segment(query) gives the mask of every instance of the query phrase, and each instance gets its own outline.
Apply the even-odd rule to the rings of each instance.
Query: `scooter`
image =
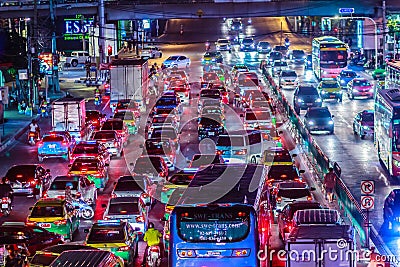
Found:
[[[94,99],[94,103],[97,107],[98,106],[101,104],[101,95],[100,94],[96,94]]]
[[[146,266],[149,267],[156,267],[160,266],[161,260],[160,246],[156,245],[155,246],[151,246],[147,249],[149,249],[146,261]]]
[[[85,201],[81,198],[77,199],[73,202],[74,208],[78,210],[78,216],[87,220],[89,220],[93,218],[94,216],[94,211],[92,207]]]
[[[36,132],[29,132],[28,135],[28,143],[32,146],[36,145],[36,143],[38,140],[38,133]]]
[[[207,42],[205,44],[205,50],[208,51],[210,50],[210,44],[211,43]]]
[[[286,40],[288,41],[285,41],[285,47],[288,49],[290,45],[290,41]]]
[[[40,107],[40,114],[42,118],[47,118],[49,116],[48,111],[48,107],[43,105],[41,106]]]
[[[5,217],[9,216],[9,213],[10,215],[12,209],[11,200],[9,197],[3,197],[1,200],[1,212]]]

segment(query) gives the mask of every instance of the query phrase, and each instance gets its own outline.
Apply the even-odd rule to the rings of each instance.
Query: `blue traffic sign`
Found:
[[[354,13],[354,8],[339,8],[339,12],[340,14],[347,13]]]

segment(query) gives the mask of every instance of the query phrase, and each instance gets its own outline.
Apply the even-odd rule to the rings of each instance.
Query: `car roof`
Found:
[[[307,183],[298,181],[284,181],[279,183],[278,186],[279,189],[294,189],[298,188],[301,189],[308,188],[308,187]]]
[[[57,198],[40,198],[35,204],[35,206],[39,206],[52,205],[61,205],[65,203],[67,201]]]
[[[61,175],[63,176],[58,176],[54,178],[52,182],[57,181],[79,181],[80,178],[84,176],[78,175]]]

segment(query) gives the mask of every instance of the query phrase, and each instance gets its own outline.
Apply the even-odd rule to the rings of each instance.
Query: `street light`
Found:
[[[374,19],[373,19],[369,17],[341,17],[335,16],[334,18],[330,18],[328,17],[324,19],[328,19],[331,20],[336,19],[340,20],[345,19],[368,19],[373,22],[374,26],[374,30],[375,30],[374,34],[375,44],[375,69],[377,69],[378,65],[378,40],[377,25]]]

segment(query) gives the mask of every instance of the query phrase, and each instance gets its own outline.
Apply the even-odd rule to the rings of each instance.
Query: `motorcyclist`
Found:
[[[159,246],[160,244],[160,240],[162,236],[162,235],[158,230],[154,228],[154,223],[150,222],[148,225],[148,230],[145,232],[143,240],[144,241],[146,242],[146,247],[145,252],[143,258],[142,266],[146,266],[145,265],[149,251],[149,248],[152,246]]]
[[[0,184],[0,198],[7,197],[9,197],[11,201],[12,204],[13,200],[13,190],[7,177],[3,177]]]
[[[67,184],[65,188],[65,200],[66,202],[71,203],[74,201],[73,196],[71,191],[72,187],[72,185],[71,184]]]
[[[285,40],[285,44],[288,45],[290,42],[289,38],[286,34]]]
[[[205,44],[206,51],[208,51],[210,48],[210,43],[208,39]]]
[[[46,117],[48,117],[48,103],[46,99],[43,99],[43,100],[40,105],[40,109],[42,113],[42,110],[44,110],[43,115]]]
[[[40,128],[35,119],[32,119],[31,123],[29,125],[29,132],[31,133],[35,133],[35,136],[37,140],[40,138]]]

